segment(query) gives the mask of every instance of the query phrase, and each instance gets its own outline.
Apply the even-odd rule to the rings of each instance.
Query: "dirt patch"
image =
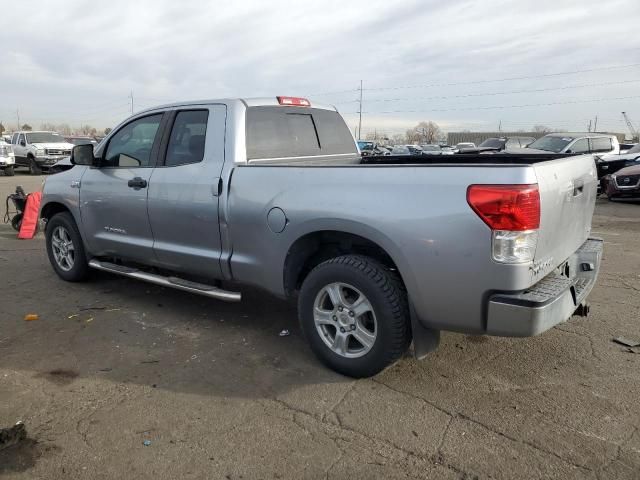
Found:
[[[42,373],[35,376],[39,378],[44,378],[50,381],[59,385],[67,385],[73,382],[79,375],[79,373],[73,370],[63,369],[54,369],[44,373]]]

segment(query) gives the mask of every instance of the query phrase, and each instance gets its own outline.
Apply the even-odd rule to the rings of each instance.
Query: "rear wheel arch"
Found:
[[[389,252],[377,242],[366,237],[348,232],[335,230],[320,230],[305,234],[297,239],[290,247],[285,258],[283,276],[283,283],[287,296],[293,296],[300,288],[307,275],[318,265],[332,258],[344,255],[362,255],[375,260],[389,270],[395,272],[404,287],[404,281],[397,263]]]

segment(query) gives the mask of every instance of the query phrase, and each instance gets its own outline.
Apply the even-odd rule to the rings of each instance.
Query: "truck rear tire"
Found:
[[[71,214],[67,212],[63,212],[55,215],[47,222],[45,233],[47,254],[52,267],[59,277],[66,281],[77,282],[84,280],[88,275],[89,269],[82,239],[76,224]]]
[[[325,365],[342,374],[357,378],[373,376],[400,358],[408,349],[411,339],[409,310],[406,292],[396,274],[371,258],[355,255],[345,255],[328,260],[314,268],[304,280],[298,300],[299,318],[303,332],[315,354]]]
[[[42,174],[42,170],[38,165],[34,157],[30,156],[28,157],[29,171],[31,175],[38,175]]]
[[[13,166],[9,166],[4,168],[4,175],[7,176],[13,176],[15,172],[14,173],[14,168]]]

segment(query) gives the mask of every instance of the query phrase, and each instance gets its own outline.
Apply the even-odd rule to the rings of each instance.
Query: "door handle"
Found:
[[[129,187],[138,189],[147,187],[147,181],[144,179],[140,177],[136,177],[128,181],[128,185]]]
[[[572,195],[574,197],[578,196],[582,194],[584,189],[584,183],[582,182],[574,184]]]

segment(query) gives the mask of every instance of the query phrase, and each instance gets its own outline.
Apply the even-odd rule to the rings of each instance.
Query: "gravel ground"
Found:
[[[514,339],[443,334],[440,349],[420,363],[409,357],[372,379],[353,381],[321,367],[300,336],[294,306],[250,289],[241,304],[227,304],[100,273],[84,284],[67,284],[57,278],[47,263],[42,236],[30,241],[18,241],[10,226],[0,224],[0,269],[4,293],[0,308],[0,427],[24,420],[29,438],[0,452],[0,476],[13,479],[101,478],[209,478],[213,479],[344,478],[419,478],[468,479],[477,478],[640,479],[640,348],[628,349],[611,341],[619,336],[640,340],[640,205],[598,201],[593,231],[607,242],[599,282],[590,296],[592,311],[589,319],[574,318],[536,338]],[[0,177],[0,195],[2,199],[19,183],[29,192],[38,188],[42,179],[18,173],[15,177]],[[40,315],[37,321],[22,320],[29,312]],[[281,329],[290,329],[291,336],[279,337]]]

